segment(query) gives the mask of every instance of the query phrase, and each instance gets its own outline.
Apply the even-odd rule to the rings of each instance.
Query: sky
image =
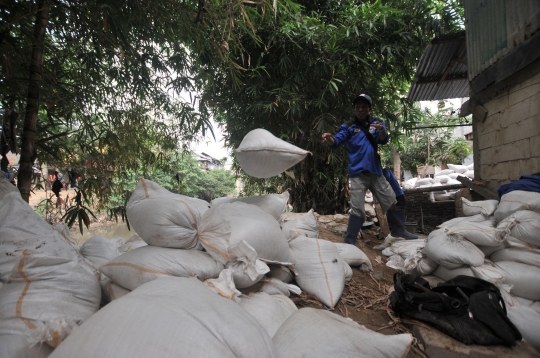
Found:
[[[222,132],[216,123],[212,120],[213,131],[214,129],[215,141],[210,132],[207,134],[204,140],[197,144],[192,144],[192,150],[200,154],[203,152],[217,159],[228,158],[225,167],[229,168],[232,163],[231,155],[226,148],[224,148],[223,136]]]

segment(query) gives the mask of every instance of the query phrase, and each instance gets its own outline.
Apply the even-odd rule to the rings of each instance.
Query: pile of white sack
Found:
[[[508,315],[529,343],[540,351],[540,338],[536,333],[531,336],[525,333],[538,332],[540,328],[540,193],[523,191],[513,191],[504,195],[501,200],[469,201],[462,197],[463,211],[466,216],[453,219],[439,225],[439,229],[431,232],[426,240],[415,240],[407,241],[394,239],[383,252],[388,258],[387,265],[405,272],[423,275],[433,286],[460,275],[477,277],[493,283],[500,288],[508,310]]]
[[[314,295],[329,308],[335,307],[352,272],[351,265],[371,271],[371,262],[358,247],[319,239],[316,216],[312,211],[301,214],[286,213],[288,193],[241,198],[218,198],[211,203],[173,193],[142,177],[127,204],[127,216],[137,234],[129,240],[92,237],[79,248],[71,239],[66,227],[53,228],[33,211],[9,182],[0,180],[0,229],[0,277],[3,285],[0,289],[0,356],[13,357],[145,357],[153,355],[165,357],[222,356],[226,357],[345,356],[399,357],[406,355],[412,342],[410,334],[387,336],[372,331],[350,320],[324,310],[298,309],[289,297],[303,290]]]
[[[403,189],[432,188],[441,186],[458,185],[463,184],[457,180],[458,175],[474,179],[474,164],[472,163],[468,165],[462,165],[448,164],[448,169],[443,170],[435,174],[434,178],[426,177],[428,178],[411,178],[403,183]],[[429,193],[431,202],[440,201],[451,201],[455,199],[455,195],[458,189],[433,191]]]

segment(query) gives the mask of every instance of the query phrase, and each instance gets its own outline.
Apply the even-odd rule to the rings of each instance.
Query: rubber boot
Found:
[[[354,215],[350,215],[348,224],[347,233],[344,242],[350,244],[355,245],[359,233],[362,227],[364,220],[363,218]]]
[[[396,209],[394,210],[388,210],[386,214],[391,231],[391,235],[394,237],[401,237],[408,240],[418,239],[418,236],[411,233],[406,230],[405,225],[406,214],[404,209]]]

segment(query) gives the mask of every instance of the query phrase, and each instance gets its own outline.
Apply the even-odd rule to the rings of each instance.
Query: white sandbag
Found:
[[[538,267],[521,263],[508,261],[502,261],[494,263],[495,267],[501,271],[505,278],[505,284],[513,286],[510,292],[514,295],[533,300],[540,300],[540,267]]]
[[[303,160],[309,152],[293,145],[278,138],[268,131],[260,128],[251,131],[245,136],[240,145],[234,152],[239,163],[243,171],[249,175],[258,178],[268,178],[278,175]]]
[[[343,291],[345,282],[343,263],[336,245],[329,241],[319,239],[299,237],[290,242],[290,246],[294,257],[296,261],[295,270],[297,275],[296,282],[303,290],[316,296],[322,303],[331,308],[335,306],[339,300]]]
[[[435,177],[448,176],[450,174],[454,173],[454,170],[450,169],[445,169],[435,174]]]
[[[111,301],[113,301],[122,297],[126,295],[132,291],[130,290],[129,290],[111,281],[107,286],[107,291]]]
[[[431,288],[437,287],[439,285],[437,284],[447,281],[432,274],[431,275],[427,275],[422,277],[424,279],[428,282]]]
[[[249,204],[255,205],[262,209],[271,215],[277,220],[279,220],[282,214],[286,212],[289,198],[290,194],[286,191],[280,194],[270,194],[235,198],[225,197],[217,198],[211,201],[211,206],[219,206],[226,203],[230,203],[240,201]]]
[[[423,276],[431,274],[432,272],[436,270],[439,265],[428,257],[422,257],[418,262],[416,267],[413,272],[419,275]]]
[[[470,201],[462,196],[462,206],[463,214],[467,216],[472,216],[476,215],[481,214],[485,216],[491,216],[495,211],[498,205],[498,200]]]
[[[288,267],[281,265],[279,265],[269,264],[270,271],[265,275],[270,278],[275,278],[285,283],[289,283],[293,281],[294,279],[294,274]]]
[[[453,199],[445,192],[443,193],[433,193],[434,199],[436,201],[448,201]]]
[[[426,185],[431,185],[433,183],[433,179],[428,177],[429,178],[424,178],[418,179],[415,183],[415,187],[417,188]]]
[[[293,293],[297,295],[300,295],[302,291],[298,286],[290,284],[285,283],[279,279],[273,278],[263,278],[261,281],[250,287],[241,289],[242,294],[246,294],[259,292],[263,292],[272,295],[283,295],[290,298],[290,294]]]
[[[281,295],[271,295],[261,292],[241,296],[239,305],[257,320],[270,336],[272,338],[279,328],[287,319],[291,315],[298,310],[295,304],[288,297]]]
[[[374,250],[382,251],[383,250],[386,248],[391,246],[392,244],[393,243],[399,241],[405,241],[405,239],[398,237],[394,237],[390,234],[388,234],[382,243],[373,247]]]
[[[416,268],[418,261],[422,259],[423,255],[421,251],[426,246],[426,239],[416,239],[414,240],[406,240],[394,242],[391,246],[383,250],[382,253],[386,256],[398,255],[404,260],[402,261],[396,258],[387,261],[386,265],[395,269],[404,271],[406,273],[411,273]]]
[[[355,245],[352,245],[344,243],[334,243],[338,250],[340,256],[348,265],[353,266],[361,266],[361,270],[366,271],[372,271],[372,264],[366,254],[359,248]]]
[[[507,316],[520,332],[524,340],[540,352],[540,335],[537,333],[540,332],[540,314],[531,308],[522,306],[507,307]]]
[[[481,266],[484,262],[484,254],[473,244],[459,235],[447,235],[447,228],[435,230],[429,234],[426,245],[422,252],[428,257],[440,265],[450,269],[456,268],[463,265],[474,266]]]
[[[412,189],[416,187],[416,181],[418,180],[417,176],[406,181],[405,182],[403,185],[403,189]]]
[[[375,332],[351,320],[328,311],[311,308],[302,308],[291,315],[282,325],[273,337],[273,341],[277,351],[277,356],[281,358],[290,358],[303,357],[316,358],[339,357],[367,357],[373,358],[386,357],[406,357],[413,340],[412,334],[386,335]]]
[[[456,225],[463,226],[464,223],[472,222],[473,223],[479,223],[484,226],[487,226],[493,228],[496,226],[495,221],[493,216],[486,217],[480,214],[478,214],[473,216],[457,217],[449,220],[437,226],[437,228],[446,228],[444,227],[451,228]]]
[[[452,173],[447,175],[451,178],[449,179],[451,179],[455,181],[458,181],[456,180],[458,176],[461,176],[459,175],[463,176],[463,174],[459,173]]]
[[[124,244],[119,247],[119,251],[123,253],[128,252],[131,250],[138,248],[138,247],[147,246],[148,244],[137,235],[133,235],[130,239],[127,240]]]
[[[446,184],[450,179],[451,178],[447,175],[437,175],[435,178],[436,181],[442,184]]]
[[[463,175],[471,179],[474,179],[474,170],[468,170],[464,173],[463,174]]]
[[[27,339],[28,346],[35,344],[48,343],[51,347],[55,347],[70,334],[72,330],[91,316],[99,309],[101,291],[99,283],[95,275],[89,271],[86,265],[79,259],[56,257],[43,254],[32,254],[25,250],[11,273],[10,281],[0,289],[0,316],[2,320],[0,327],[0,335],[18,335],[23,336]]]
[[[204,282],[207,287],[224,298],[235,301],[236,303],[240,303],[240,297],[243,293],[236,289],[233,279],[233,272],[229,269],[223,269],[220,273],[218,278],[205,280]]]
[[[453,178],[451,178],[444,184],[447,185],[461,185],[463,184],[459,181]],[[462,174],[457,174],[457,176],[464,175]]]
[[[508,234],[506,230],[486,226],[481,222],[462,221],[453,225],[449,228],[445,228],[446,232],[448,236],[462,236],[475,245],[488,246],[498,246],[505,240]]]
[[[41,344],[30,346],[27,336],[14,334],[0,334],[0,357],[4,358],[46,358],[53,352],[54,348],[46,344]]]
[[[471,163],[467,165],[468,170],[474,170],[474,163]]]
[[[142,177],[130,198],[126,207],[127,216],[131,225],[140,237],[150,245],[163,247],[187,249],[199,248],[197,228],[205,211],[209,208],[209,203],[203,200],[173,193],[153,182]]]
[[[505,261],[510,261],[517,262],[538,267],[540,267],[540,250],[531,250],[516,248],[505,248],[495,252],[490,256],[490,260],[494,262]]]
[[[83,258],[80,254],[78,245],[64,232],[60,232],[50,225],[41,217],[24,201],[16,188],[6,180],[0,180],[0,191],[6,192],[0,199],[0,282],[5,283],[7,282],[14,266],[19,260],[24,250],[29,249],[33,253],[42,253],[51,256],[70,258]]]
[[[431,274],[442,279],[446,281],[454,278],[459,275],[463,275],[472,277],[476,277],[485,280],[494,284],[498,286],[501,286],[505,279],[504,273],[495,267],[488,264],[484,264],[476,267],[466,267],[466,266],[454,269],[448,269],[442,266],[440,266]]]
[[[529,210],[540,214],[540,193],[528,191],[524,191],[516,190],[517,191],[512,191],[502,196],[497,209],[494,214],[496,220],[499,222],[518,211],[523,210]]]
[[[464,173],[469,170],[467,166],[463,165],[448,164],[448,168],[456,173]]]
[[[286,238],[290,240],[290,231],[294,230],[295,231],[303,234],[307,237],[311,237],[318,238],[318,228],[317,219],[314,214],[313,209],[310,210],[310,211],[298,218],[293,220],[286,221],[281,223],[281,228]]]
[[[540,213],[528,210],[520,210],[513,213],[500,222],[497,226],[498,229],[504,229],[509,231],[510,236],[522,241],[530,243],[536,246],[540,246]]]
[[[270,270],[267,264],[257,258],[257,253],[251,246],[244,241],[242,241],[237,246],[229,248],[230,259],[232,260],[226,263],[225,268],[232,271],[233,278],[236,288],[242,288],[251,287],[262,279],[265,275]]]
[[[119,285],[129,290],[133,290],[145,283],[163,277],[175,276],[180,277],[191,277],[195,276],[201,280],[209,278],[217,278],[223,267],[223,265],[215,261],[208,253],[196,250],[187,250],[166,248],[148,245],[130,251],[123,254],[101,267],[100,270],[114,282]]]
[[[247,242],[256,252],[259,259],[271,263],[282,263],[291,265],[294,260],[287,240],[282,232],[279,224],[276,219],[259,207],[241,202],[225,203],[217,207],[213,207],[206,212],[199,227],[199,235],[202,245],[215,260],[224,264],[231,260],[230,247],[236,246],[242,241]]]
[[[349,265],[345,262],[343,262],[344,266],[345,281],[347,282],[351,280],[353,276],[353,272],[351,266]]]
[[[80,248],[80,252],[84,258],[91,262],[94,266],[98,268],[109,262],[121,254],[115,242],[108,239],[102,236],[95,236],[85,241]]]
[[[494,253],[499,250],[501,250],[505,248],[505,244],[503,243],[500,244],[496,246],[488,246],[476,245],[478,248],[479,249],[484,253],[485,257],[489,257]]]
[[[214,293],[203,283],[196,279],[169,277],[152,281],[104,307],[80,327],[52,353],[51,358],[71,358],[75,355],[79,358],[119,358],[123,357],[138,358],[159,356],[161,358],[204,357],[275,357],[275,351],[271,339],[255,318],[237,304]]]
[[[456,193],[459,191],[455,190],[447,190],[447,193],[449,197],[451,200],[455,200]]]

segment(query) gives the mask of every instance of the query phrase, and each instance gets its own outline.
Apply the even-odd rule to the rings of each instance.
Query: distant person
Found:
[[[54,177],[55,179],[52,185],[52,190],[55,195],[57,198],[56,206],[58,207],[58,206],[62,204],[62,199],[60,196],[60,192],[63,187],[63,185],[59,178],[58,174],[60,174],[56,171],[55,170]]]

